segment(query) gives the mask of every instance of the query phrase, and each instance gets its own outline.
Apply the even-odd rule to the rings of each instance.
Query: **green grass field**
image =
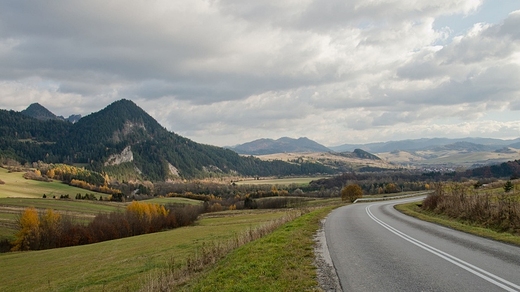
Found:
[[[102,201],[74,200],[58,199],[26,198],[0,198],[0,206],[15,207],[23,208],[28,207],[33,207],[37,209],[51,209],[56,211],[80,213],[94,215],[100,213],[106,213],[121,210],[126,206],[120,203]]]
[[[79,193],[83,194],[90,193],[94,193],[98,198],[100,195],[105,196],[107,195],[70,186],[59,181],[45,182],[23,179],[23,172],[8,173],[8,169],[0,168],[0,179],[6,183],[4,184],[0,184],[0,198],[16,197],[35,198],[41,198],[45,193],[48,199],[54,197],[52,196],[60,197],[60,195],[69,195],[69,197],[74,198]]]
[[[200,220],[195,226],[181,228],[168,231],[87,245],[39,251],[20,252],[0,254],[0,291],[135,291],[144,285],[156,273],[167,268],[173,257],[176,263],[181,263],[190,255],[196,252],[204,243],[232,238],[235,234],[247,231],[248,229],[283,216],[285,211],[235,211],[212,214]]]
[[[178,268],[186,264],[186,260],[191,257],[207,244],[225,242],[252,229],[285,216],[287,210],[243,210],[216,212],[202,215],[195,225],[162,232],[109,241],[88,245],[37,251],[5,253],[0,255],[0,291],[136,291],[145,286],[160,273],[172,268],[172,262]],[[312,259],[313,234],[319,225],[319,219],[326,215],[332,207],[305,216],[302,220],[298,219],[281,227],[271,239],[256,241],[243,247],[240,252],[234,254],[233,262],[220,264],[216,276],[205,272],[202,276],[189,283],[187,287],[205,287],[208,283],[232,280],[223,278],[229,271],[219,270],[234,267],[244,268],[248,276],[240,286],[249,291],[246,285],[261,284],[261,286],[250,286],[258,292],[270,287],[287,291],[294,287],[306,290],[316,284]],[[11,222],[18,216],[12,212],[2,212],[2,208],[12,210],[32,206],[42,210],[49,209],[65,212],[94,215],[100,212],[109,212],[123,208],[125,204],[108,202],[47,199],[40,198],[43,193],[60,195],[67,194],[72,197],[83,190],[75,188],[56,182],[49,183],[25,180],[22,173],[7,173],[5,169],[0,169],[0,177],[6,184],[0,186],[0,237],[13,236],[2,226],[2,222]],[[182,198],[156,198],[146,202],[162,204],[200,204],[199,201]],[[323,201],[329,204],[336,204],[340,199],[332,199]],[[297,183],[294,179],[284,180],[286,184]],[[310,200],[308,204],[321,205],[317,200]],[[255,265],[266,268],[261,270],[254,269]],[[210,282],[199,282],[207,276]],[[280,265],[279,257],[284,259],[283,265]],[[244,266],[251,259],[252,266]],[[266,269],[273,269],[265,276]],[[258,282],[259,278],[266,283]]]
[[[156,198],[148,200],[146,200],[146,202],[164,205],[170,204],[187,205],[201,205],[203,202],[199,200],[195,200],[186,198],[178,197],[164,197],[160,198]]]

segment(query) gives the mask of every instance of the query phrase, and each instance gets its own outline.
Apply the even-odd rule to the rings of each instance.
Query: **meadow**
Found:
[[[170,204],[183,205],[201,205],[203,201],[186,198],[178,197],[162,197],[158,198],[154,198],[149,200],[146,200],[146,202],[164,205]]]
[[[288,214],[296,212],[289,209],[266,210],[232,210],[203,214],[194,225],[161,232],[79,246],[33,251],[1,253],[0,258],[0,291],[153,291],[151,283],[170,271],[187,269],[200,254],[210,246],[225,246],[249,236],[259,229],[287,219]],[[322,210],[304,215],[275,230],[273,234],[265,236],[270,243],[256,240],[241,247],[233,246],[236,251],[227,250],[220,260],[228,253],[233,257],[231,263],[225,262],[213,270],[216,262],[206,263],[188,279],[182,279],[182,286],[171,286],[189,290],[199,287],[215,286],[229,271],[221,270],[239,266],[250,261],[255,264],[247,268],[250,281],[241,280],[242,288],[250,284],[252,288],[263,290],[268,282],[282,289],[289,287],[315,288],[316,283],[312,249],[314,245],[312,235],[319,226],[319,220],[340,202],[338,198],[323,200],[305,200],[304,209]],[[56,181],[49,183],[25,180],[22,173],[9,173],[0,168],[0,179],[6,183],[0,187],[9,186],[9,192],[2,192],[0,199],[0,237],[10,238],[15,230],[7,228],[2,223],[15,221],[19,211],[30,205],[40,210],[51,209],[64,213],[88,217],[101,212],[111,212],[124,209],[127,203],[42,198],[42,193],[68,194],[72,197],[84,190],[71,187]],[[193,205],[200,204],[200,201],[182,198],[165,198],[159,197],[147,201],[152,203]],[[269,277],[261,276],[265,271],[251,269],[255,266],[269,267],[276,268]],[[260,276],[267,281],[255,287],[251,281]],[[272,259],[282,257],[287,258],[285,266]],[[202,281],[207,277],[214,283]],[[211,274],[219,271],[216,277]]]
[[[33,207],[41,211],[51,209],[60,213],[85,222],[92,219],[96,215],[100,213],[107,213],[125,210],[127,203],[122,203],[107,201],[75,200],[71,199],[58,199],[62,196],[68,195],[72,199],[78,194],[94,194],[97,198],[109,196],[108,195],[86,190],[68,185],[57,180],[49,182],[30,180],[23,178],[23,172],[14,172],[10,173],[7,169],[0,168],[0,180],[4,182],[0,187],[0,240],[7,238],[12,240],[16,230],[16,220],[23,210],[28,207]],[[202,204],[200,201],[183,198],[155,198],[148,202],[161,204],[192,205]],[[44,193],[47,198],[42,198]]]
[[[0,168],[0,179],[5,183],[0,185],[0,198],[18,197],[31,198],[42,198],[44,193],[49,199],[56,195],[57,199],[61,196],[69,195],[69,197],[74,198],[79,193],[83,194],[90,193],[94,193],[98,199],[100,195],[105,196],[107,195],[85,190],[80,188],[72,187],[59,181],[46,182],[26,179],[23,176],[24,172],[15,172],[9,173],[7,169]]]
[[[228,211],[217,215],[213,214],[200,219],[195,226],[185,227],[168,231],[109,241],[88,245],[37,251],[19,252],[0,254],[0,291],[134,291],[140,289],[155,274],[168,268],[174,257],[177,264],[182,265],[190,255],[195,254],[202,246],[211,242],[227,240],[240,233],[265,223],[279,218],[285,215],[286,211]]]

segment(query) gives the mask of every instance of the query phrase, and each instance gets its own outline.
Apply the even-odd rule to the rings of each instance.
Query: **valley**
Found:
[[[243,287],[264,289],[263,281],[257,281],[263,272],[244,265],[245,259],[276,273],[270,277],[269,286],[283,290],[289,287],[316,287],[312,236],[320,226],[320,220],[336,207],[346,204],[345,186],[355,185],[362,196],[378,199],[439,189],[441,182],[475,188],[485,185],[500,193],[503,185],[511,180],[514,191],[520,171],[518,141],[429,139],[349,146],[341,151],[331,149],[307,138],[262,139],[248,143],[239,151],[197,143],[167,130],[131,101],[121,100],[72,123],[38,107],[38,118],[11,111],[0,111],[0,120],[10,127],[0,127],[0,182],[0,238],[3,252],[0,259],[11,267],[9,279],[0,278],[2,291],[34,290],[38,287],[65,292],[80,286],[82,291],[113,290],[133,290],[156,291],[164,288],[189,291],[203,287],[219,287],[224,290],[238,287],[232,275],[249,270],[251,277],[240,278]],[[47,218],[67,218],[76,225],[71,229],[66,220],[58,225],[72,232],[71,246],[46,243],[45,238],[21,233],[21,215],[32,207],[42,222],[36,229],[44,234]],[[34,269],[31,281],[22,282],[24,271],[40,261],[47,261],[50,267]],[[127,230],[126,237],[96,237],[100,234],[119,233],[112,230]],[[20,245],[21,236],[38,243],[33,247]],[[132,216],[143,210],[150,220]],[[171,218],[168,225],[153,226],[165,218]],[[284,265],[269,265],[282,257],[286,258]],[[82,270],[79,274],[63,276],[69,270]],[[184,225],[176,224],[189,217],[194,219]],[[149,229],[133,232],[141,224]],[[230,280],[231,286],[223,285],[223,277]],[[295,263],[305,263],[294,270]]]

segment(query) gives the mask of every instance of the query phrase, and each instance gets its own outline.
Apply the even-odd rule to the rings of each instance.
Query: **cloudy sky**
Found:
[[[0,108],[18,111],[37,101],[58,115],[87,114],[100,110],[112,102],[124,98],[133,100],[168,129],[198,142],[222,146],[247,142],[258,138],[307,137],[328,146],[427,137],[488,137],[509,139],[520,137],[520,0],[283,0],[196,0],[98,1],[52,0],[46,1],[0,0]]]

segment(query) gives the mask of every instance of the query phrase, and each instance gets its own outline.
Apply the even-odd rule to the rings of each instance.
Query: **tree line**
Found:
[[[88,224],[75,222],[72,218],[49,209],[44,212],[39,211],[34,208],[26,208],[18,219],[18,231],[14,239],[11,243],[11,251],[38,250],[87,244],[150,233],[185,226],[192,224],[202,212],[202,207],[196,206],[185,206],[181,207],[170,205],[165,206],[161,205],[135,201],[128,205],[124,212],[100,213]]]

